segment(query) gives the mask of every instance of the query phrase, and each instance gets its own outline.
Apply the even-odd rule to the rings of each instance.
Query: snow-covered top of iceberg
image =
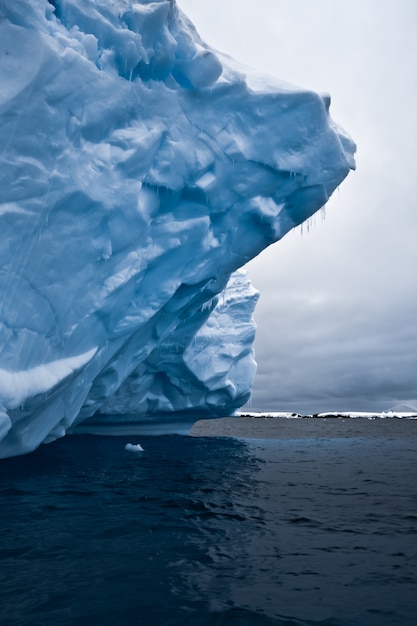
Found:
[[[0,457],[27,452],[81,424],[103,421],[109,412],[118,419],[128,409],[136,422],[183,413],[195,408],[210,413],[232,412],[248,399],[255,369],[252,348],[254,325],[251,317],[257,296],[242,274],[235,277],[219,299],[233,272],[321,207],[353,166],[354,143],[329,118],[329,99],[274,80],[268,82],[208,48],[173,1],[87,0],[3,0],[0,5],[0,346]]]

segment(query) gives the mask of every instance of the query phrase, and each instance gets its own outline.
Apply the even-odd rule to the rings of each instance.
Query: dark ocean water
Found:
[[[397,436],[362,437],[357,423],[353,436],[308,438],[277,440],[247,440],[170,436],[141,438],[80,436],[68,437],[41,448],[29,456],[0,461],[0,624],[7,626],[224,625],[258,626],[414,626],[417,622],[417,424],[406,427],[398,421]],[[139,441],[146,450],[139,455],[123,450],[128,441]]]

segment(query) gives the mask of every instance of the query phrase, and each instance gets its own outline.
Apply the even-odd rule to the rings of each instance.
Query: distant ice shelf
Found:
[[[381,419],[388,418],[411,419],[417,419],[417,412],[406,412],[396,411],[374,412],[328,412],[312,414],[303,414],[287,412],[237,412],[237,416],[241,417],[256,418],[284,418],[289,419],[312,418],[333,419],[331,418],[349,419],[347,418],[356,419]]]
[[[116,427],[178,432],[200,416],[229,415],[248,401],[256,368],[253,351],[255,327],[252,316],[258,295],[240,267],[317,211],[354,166],[354,142],[329,116],[329,98],[256,73],[208,47],[173,0],[54,0],[1,0],[0,13],[0,451],[2,457],[24,454],[71,431]]]

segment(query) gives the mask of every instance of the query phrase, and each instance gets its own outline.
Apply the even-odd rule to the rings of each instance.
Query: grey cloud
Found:
[[[324,220],[318,215],[310,231],[291,233],[248,265],[249,273],[261,296],[255,315],[258,325],[256,344],[258,368],[251,407],[272,410],[384,410],[400,402],[417,402],[417,155],[415,144],[417,136],[417,41],[415,34],[417,7],[415,0],[362,0],[356,3],[349,0],[259,0],[255,5],[247,0],[179,0],[180,5],[191,15],[206,40],[240,60],[270,74],[319,91],[329,91],[332,97],[331,116],[351,133],[358,145],[357,171],[351,174],[329,201]]]

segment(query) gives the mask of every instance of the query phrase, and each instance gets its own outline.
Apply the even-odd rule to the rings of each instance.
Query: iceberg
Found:
[[[125,445],[125,450],[130,452],[139,453],[144,451],[144,448],[139,444],[135,444],[129,443]]]
[[[255,329],[252,315],[258,295],[240,267],[321,208],[354,165],[355,143],[329,116],[330,98],[254,72],[207,46],[173,0],[19,0],[3,0],[0,5],[0,432],[0,457],[24,454],[69,432],[139,427],[157,432],[177,432],[202,416],[230,415],[248,400],[256,367],[252,347]]]

